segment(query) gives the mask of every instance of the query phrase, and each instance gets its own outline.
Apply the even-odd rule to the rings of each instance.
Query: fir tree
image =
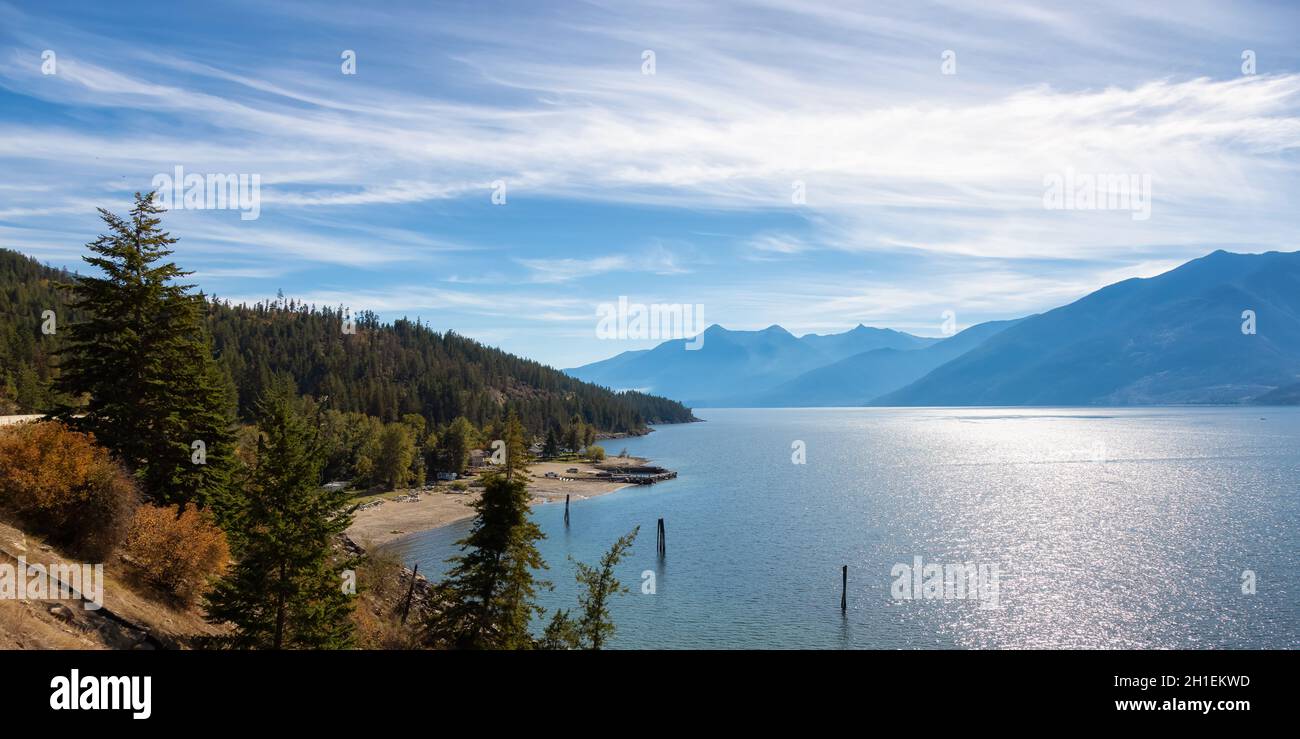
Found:
[[[481,498],[473,504],[477,514],[470,533],[458,543],[464,553],[452,559],[453,567],[446,580],[438,585],[426,630],[427,640],[434,647],[464,649],[526,649],[535,646],[528,625],[534,615],[540,615],[543,609],[535,603],[536,589],[548,584],[534,580],[533,570],[546,568],[535,543],[545,536],[529,516],[529,497],[523,479],[508,479],[504,474],[493,474],[487,479]]]
[[[616,630],[608,609],[609,601],[612,596],[624,594],[627,590],[614,575],[614,569],[630,549],[639,531],[638,526],[628,534],[620,537],[602,557],[597,568],[575,560],[577,582],[585,587],[585,592],[579,595],[580,617],[578,621],[578,630],[585,648],[600,650]]]
[[[553,459],[559,455],[559,442],[554,430],[554,428],[549,428],[547,434],[543,448],[543,458]]]
[[[296,406],[292,390],[283,383],[274,385],[263,402],[256,460],[234,505],[230,534],[238,562],[208,597],[208,619],[213,622],[234,624],[235,632],[229,643],[236,648],[287,648],[320,649],[349,647],[352,639],[351,597],[343,592],[340,572],[351,564],[334,556],[334,543],[351,522],[353,509],[347,508],[347,493],[320,487],[322,456],[316,434]]]
[[[109,230],[87,246],[94,255],[83,258],[102,273],[102,277],[81,276],[71,286],[72,308],[86,318],[71,325],[69,343],[63,350],[58,389],[70,397],[88,399],[85,408],[65,404],[57,413],[70,425],[90,432],[135,473],[148,497],[158,504],[206,504],[218,499],[225,485],[231,449],[233,400],[228,381],[214,362],[202,320],[203,299],[177,280],[188,274],[166,259],[176,239],[160,229],[160,210],[149,195],[136,194],[133,208],[125,219],[100,208],[100,214]]]
[[[575,619],[566,611],[557,612],[544,633],[542,643],[546,649],[581,649],[601,650],[616,630],[609,611],[609,600],[614,596],[623,594],[629,591],[614,575],[614,569],[629,551],[639,531],[639,526],[616,541],[602,557],[598,567],[575,561],[576,579],[584,588],[579,597],[579,616]]]

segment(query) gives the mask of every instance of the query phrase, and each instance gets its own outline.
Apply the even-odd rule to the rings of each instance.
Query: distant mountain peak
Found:
[[[845,332],[824,335],[808,334],[797,338],[785,327],[775,323],[759,330],[729,330],[717,323],[704,330],[705,339],[698,349],[687,352],[681,351],[682,340],[668,341],[640,355],[624,353],[606,360],[567,370],[570,375],[609,387],[642,387],[697,405],[710,405],[740,394],[751,394],[774,386],[817,367],[866,351],[885,348],[907,350],[928,346],[936,341],[895,331],[861,326]]]
[[[1300,252],[1235,253],[1220,249],[1151,278],[1124,280],[1104,287],[1072,303],[1027,319],[902,389],[877,400],[881,405],[1121,405],[1241,403],[1300,380]],[[1243,311],[1261,316],[1258,331],[1243,331]]]
[[[1066,305],[1021,320],[981,323],[946,339],[930,338],[859,323],[844,332],[793,336],[777,323],[758,331],[730,331],[716,324],[707,329],[708,339],[697,351],[680,351],[679,343],[667,342],[643,354],[622,356],[570,370],[571,375],[609,387],[642,387],[696,406],[865,404],[916,405],[1054,405],[1196,403],[1236,403],[1258,398],[1289,403],[1300,380],[1300,252],[1239,253],[1218,249],[1158,275],[1117,281]],[[1242,333],[1245,310],[1259,315],[1258,334]],[[1278,386],[1288,390],[1269,395]]]

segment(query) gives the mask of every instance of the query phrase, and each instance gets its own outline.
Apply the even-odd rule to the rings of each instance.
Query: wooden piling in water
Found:
[[[401,623],[404,625],[407,619],[415,585],[419,564],[416,563],[412,572],[411,583],[405,601],[402,614]]]
[[[661,558],[666,555],[666,539],[664,519],[659,517],[657,525],[657,548],[658,554]]]
[[[847,610],[847,565],[843,565],[842,570],[842,585],[841,608],[842,612]]]
[[[564,516],[564,522],[567,528],[568,524],[569,526],[570,520],[569,506],[570,502],[570,495],[566,493],[566,498]]]

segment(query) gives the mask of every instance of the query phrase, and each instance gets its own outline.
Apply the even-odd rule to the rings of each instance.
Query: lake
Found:
[[[1300,648],[1300,408],[837,409],[704,409],[696,412],[706,422],[659,427],[649,436],[603,442],[610,455],[623,449],[680,472],[676,479],[573,503],[567,529],[561,503],[538,506],[533,514],[548,538],[539,545],[556,588],[541,599],[549,609],[577,604],[571,557],[591,563],[619,536],[639,525],[641,535],[617,574],[630,591],[612,605],[618,630],[611,646],[622,648]],[[406,537],[392,545],[425,573],[442,572],[468,522]],[[655,527],[665,518],[667,557],[657,557]],[[848,565],[847,610],[841,611],[841,567]]]

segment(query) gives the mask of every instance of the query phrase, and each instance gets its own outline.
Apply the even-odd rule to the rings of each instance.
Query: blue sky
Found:
[[[646,2],[496,3],[8,3],[0,4],[0,245],[71,267],[98,232],[97,205],[120,211],[161,172],[250,173],[262,178],[260,217],[250,221],[229,210],[176,210],[164,222],[180,238],[176,257],[205,291],[240,301],[285,296],[424,320],[563,368],[655,343],[596,339],[597,306],[625,295],[634,302],[702,304],[706,323],[753,329],[779,323],[797,334],[845,330],[862,323],[936,336],[948,309],[962,326],[1051,308],[1118,279],[1155,274],[1216,248],[1244,251],[1296,250],[1297,149],[1300,139],[1300,10],[1282,3],[968,3]],[[1045,176],[1066,171],[1150,176],[1151,212],[1145,221],[1119,210],[1050,210],[1043,206]],[[342,74],[343,50],[356,53],[356,75]],[[496,181],[506,182],[506,204],[490,201]],[[1254,51],[1256,74],[1242,74],[1245,50]],[[942,73],[947,50],[955,53],[955,74]],[[791,202],[796,181],[804,184],[806,202]],[[54,74],[41,65],[46,50],[55,52]],[[643,67],[646,50],[654,51],[654,75]]]

